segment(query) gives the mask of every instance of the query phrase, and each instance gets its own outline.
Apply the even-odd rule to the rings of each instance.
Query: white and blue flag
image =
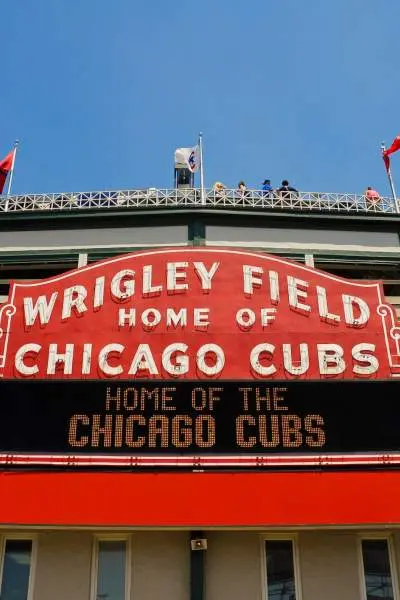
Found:
[[[200,167],[200,161],[201,163],[200,154],[200,149],[198,144],[194,147],[190,148],[180,148],[176,149],[175,154],[175,165],[184,165],[192,172],[196,172]]]

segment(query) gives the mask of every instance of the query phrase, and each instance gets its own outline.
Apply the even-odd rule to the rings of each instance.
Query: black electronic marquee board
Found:
[[[128,381],[80,380],[1,380],[0,385],[0,468],[171,469],[201,469],[346,468],[400,468],[400,381],[204,381],[170,380],[166,381],[132,380]]]

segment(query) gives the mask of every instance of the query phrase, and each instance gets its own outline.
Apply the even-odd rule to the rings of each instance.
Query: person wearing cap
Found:
[[[271,180],[269,179],[265,179],[262,185],[262,190],[265,191],[272,193],[273,192],[273,188],[271,184]]]

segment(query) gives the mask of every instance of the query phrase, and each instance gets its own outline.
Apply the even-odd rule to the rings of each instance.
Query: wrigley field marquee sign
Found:
[[[393,308],[386,303],[380,282],[349,281],[285,259],[247,251],[206,248],[178,248],[140,252],[107,260],[38,282],[11,282],[8,302],[0,306],[0,364],[2,399],[0,407],[0,463],[4,465],[162,467],[248,467],[399,464],[400,438],[393,424],[399,422],[396,376],[400,375],[400,333]]]
[[[9,302],[0,309],[0,367],[4,378],[34,378],[211,379],[360,378],[387,378],[400,368],[399,334],[393,310],[385,302],[382,286],[376,282],[353,282],[272,256],[232,250],[198,249],[172,249],[137,253],[105,261],[39,282],[11,284]]]

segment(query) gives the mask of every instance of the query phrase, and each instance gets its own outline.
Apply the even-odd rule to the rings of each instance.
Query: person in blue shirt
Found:
[[[271,195],[273,191],[273,187],[272,187],[270,179],[265,179],[262,185],[262,187],[261,189],[268,193],[265,195]]]
[[[267,191],[273,191],[272,185],[271,184],[271,180],[269,179],[265,179],[262,185],[262,190]]]

